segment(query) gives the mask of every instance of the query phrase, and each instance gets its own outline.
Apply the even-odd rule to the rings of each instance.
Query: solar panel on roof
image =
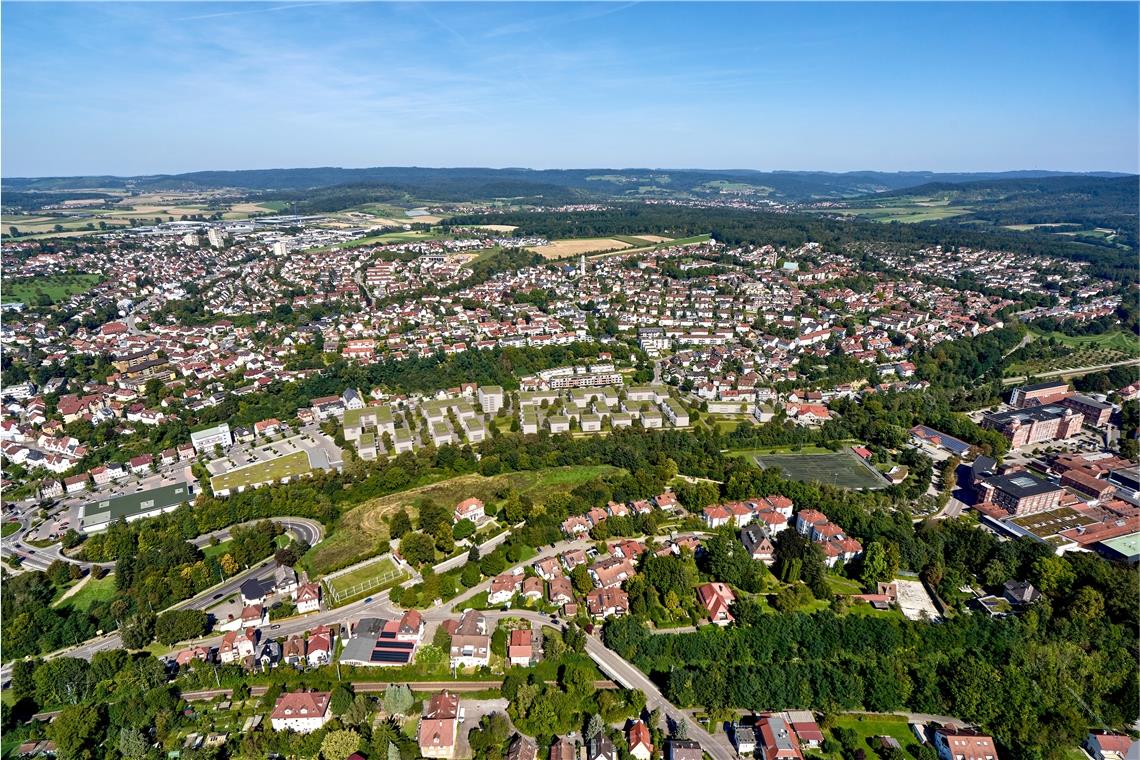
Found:
[[[409,662],[410,658],[410,652],[400,652],[377,650],[372,653],[370,660],[372,662],[382,662],[403,664]]]
[[[378,641],[375,648],[378,650],[382,649],[397,650],[409,650],[414,648],[416,642],[392,641],[386,641],[382,643]]]
[[[1020,487],[1031,487],[1037,483],[1034,479],[1027,476],[1020,476],[1011,479],[1011,482]]]

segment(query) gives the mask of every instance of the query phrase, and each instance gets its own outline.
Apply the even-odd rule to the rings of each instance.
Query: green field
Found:
[[[1073,336],[1057,332],[1046,333],[1036,330],[1032,330],[1037,339],[1011,356],[1011,363],[1005,368],[1005,377],[1019,377],[1040,372],[1100,365],[1140,357],[1140,343],[1135,336],[1120,330],[1094,335]],[[1055,339],[1059,345],[1048,346],[1041,342],[1045,339]]]
[[[109,601],[114,597],[116,590],[115,574],[109,574],[100,579],[89,579],[82,588],[70,597],[63,601],[62,606],[76,610],[87,611],[94,603]]]
[[[467,497],[476,497],[486,502],[488,514],[494,512],[502,501],[495,494],[505,487],[530,497],[536,505],[541,505],[553,494],[566,492],[580,484],[618,470],[606,465],[583,465],[503,474],[492,477],[471,474],[432,483],[368,501],[344,514],[338,526],[327,539],[314,547],[305,557],[306,565],[313,575],[322,575],[353,564],[376,554],[380,544],[388,539],[388,526],[384,518],[402,508],[414,517],[416,512],[413,502],[420,498],[426,498],[450,508]]]
[[[877,750],[879,745],[873,745],[867,741],[879,736],[889,736],[895,738],[903,748],[901,757],[911,760],[916,756],[908,750],[913,745],[919,745],[905,718],[887,715],[851,715],[834,716],[833,727],[851,729],[858,735],[858,749],[863,749],[869,758],[879,756],[872,750]],[[840,758],[840,753],[823,756],[831,758]],[[825,733],[834,738],[834,728]]]
[[[874,474],[852,454],[847,452],[835,453],[819,454],[764,454],[755,458],[762,468],[779,468],[787,478],[801,482],[816,481],[852,489],[866,489],[871,490],[885,488],[888,484],[886,480]]]
[[[7,537],[18,531],[20,528],[20,523],[16,521],[5,521],[0,528],[0,535]]]
[[[241,487],[248,487],[276,482],[286,477],[292,477],[310,472],[312,468],[306,451],[299,451],[287,455],[245,466],[211,478],[210,483],[211,489],[215,494],[220,490],[235,490]]]
[[[955,217],[971,213],[971,209],[959,206],[952,207],[929,206],[920,204],[910,205],[899,205],[864,208],[832,209],[827,210],[832,213],[837,213],[847,216],[856,216],[867,220],[887,223],[892,222],[912,223],[941,220]]]
[[[54,303],[88,291],[101,281],[101,276],[94,274],[62,274],[56,275],[8,280],[4,281],[2,289],[2,301],[7,302],[20,302],[30,305],[35,305],[40,296],[45,296]]]

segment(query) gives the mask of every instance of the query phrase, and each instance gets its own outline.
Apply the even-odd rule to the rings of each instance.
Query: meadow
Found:
[[[45,294],[52,304],[87,291],[102,281],[102,276],[95,274],[60,274],[46,276],[9,280],[2,283],[2,298],[3,302],[19,302],[31,305],[36,304],[39,297]]]
[[[386,518],[403,508],[415,519],[417,512],[415,502],[423,497],[450,508],[466,498],[475,497],[484,500],[489,514],[498,508],[496,494],[508,488],[529,496],[536,504],[541,504],[553,494],[567,491],[580,484],[618,470],[606,465],[593,466],[583,465],[503,474],[490,477],[474,474],[459,476],[367,501],[343,515],[335,531],[306,555],[306,563],[313,574],[324,574],[362,560],[377,553],[381,544],[389,538]]]

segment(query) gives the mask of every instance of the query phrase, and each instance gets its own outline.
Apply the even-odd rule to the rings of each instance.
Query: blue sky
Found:
[[[1138,170],[1138,4],[980,4],[396,3],[284,3],[2,3],[2,171],[4,176],[165,173],[208,169],[378,165],[580,167],[676,167],[847,170]]]

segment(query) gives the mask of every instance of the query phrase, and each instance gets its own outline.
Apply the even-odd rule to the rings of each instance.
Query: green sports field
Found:
[[[301,450],[281,457],[243,467],[212,477],[210,481],[211,490],[215,492],[228,490],[232,492],[243,487],[249,487],[276,482],[284,478],[305,474],[312,470],[307,453]]]
[[[885,488],[888,484],[885,479],[874,474],[851,453],[841,452],[840,453],[784,454],[766,454],[756,457],[757,463],[764,468],[779,468],[787,478],[802,482],[814,481],[831,484],[844,488],[871,490]]]

